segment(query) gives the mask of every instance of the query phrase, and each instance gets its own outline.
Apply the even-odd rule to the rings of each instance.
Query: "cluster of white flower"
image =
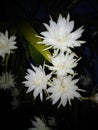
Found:
[[[43,68],[41,66],[37,67],[35,67],[32,65],[33,70],[29,69],[27,70],[28,72],[26,76],[25,75],[26,81],[23,82],[28,89],[27,92],[31,92],[33,89],[33,94],[35,99],[40,93],[40,97],[41,101],[43,98],[43,94],[42,93],[44,89],[48,94],[46,95],[48,95],[47,99],[51,99],[53,104],[57,103],[59,100],[59,105],[61,105],[66,106],[67,102],[68,101],[71,106],[71,99],[78,98],[82,97],[81,96],[79,92],[82,89],[79,89],[77,85],[76,85],[79,79],[74,79],[74,77],[76,74],[74,70],[74,69],[77,65],[79,60],[75,53],[73,52],[71,48],[82,46],[80,45],[86,42],[78,39],[81,37],[83,31],[84,31],[83,27],[81,27],[75,31],[73,32],[72,33],[74,26],[74,21],[70,21],[70,16],[69,13],[66,19],[60,15],[57,21],[57,23],[51,19],[50,20],[50,25],[44,24],[47,30],[48,31],[40,32],[41,36],[37,36],[41,38],[42,38],[42,42],[38,42],[38,44],[44,44],[48,47],[45,49],[52,49],[53,54],[51,55],[53,56],[49,56],[51,63],[51,65],[49,65],[45,64]],[[50,74],[46,75],[45,72],[45,67],[49,67],[47,68],[51,71]],[[51,75],[54,74],[54,76]]]
[[[15,47],[16,41],[15,42],[16,38],[14,35],[9,38],[8,35],[8,31],[6,30],[5,34],[0,32],[0,56],[3,58],[7,57],[6,56],[6,54],[10,55],[8,54],[12,53],[13,48],[14,49],[17,49],[16,45]],[[0,77],[0,88],[5,90],[8,89],[13,88],[15,86],[14,75],[12,75],[10,71],[9,74],[6,69],[5,73],[4,71]],[[7,68],[7,67],[5,64],[6,68]]]

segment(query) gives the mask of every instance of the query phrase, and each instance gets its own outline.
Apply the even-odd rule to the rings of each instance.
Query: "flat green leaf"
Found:
[[[47,48],[46,47],[44,44],[38,44],[36,43],[41,41],[41,39],[35,36],[38,35],[31,25],[28,23],[23,23],[19,25],[19,29],[21,30],[19,30],[23,35],[27,41],[41,53],[45,58],[47,60],[50,62],[49,55],[51,55],[50,51],[48,50],[43,50]]]

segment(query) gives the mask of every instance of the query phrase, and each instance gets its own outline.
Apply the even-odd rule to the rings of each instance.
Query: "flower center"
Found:
[[[65,66],[66,68],[65,64],[61,63],[60,63],[56,65],[54,65],[57,69],[58,70],[62,70],[60,71],[64,70]]]
[[[35,83],[37,86],[41,86],[42,82],[42,81],[43,80],[39,79],[35,81]]]
[[[69,39],[69,35],[67,34],[63,37],[59,37],[58,40],[59,43],[62,44]]]
[[[5,43],[7,42],[2,41],[0,44],[0,49],[4,49],[8,48],[8,44]]]
[[[61,91],[62,93],[67,91],[68,89],[67,85],[63,82],[63,81],[62,79],[61,86]]]

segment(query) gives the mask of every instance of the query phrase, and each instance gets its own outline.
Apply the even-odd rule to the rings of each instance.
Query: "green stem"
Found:
[[[81,97],[82,100],[91,100],[91,97]]]
[[[7,71],[7,68],[10,55],[8,54],[7,53],[5,60],[5,71]]]
[[[7,77],[7,71],[8,63],[10,55],[8,53],[5,58],[5,82],[7,82],[8,78],[7,80],[8,75]]]

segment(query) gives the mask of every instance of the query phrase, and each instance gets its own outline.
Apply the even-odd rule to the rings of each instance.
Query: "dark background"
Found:
[[[22,21],[27,21],[31,24],[33,25],[37,32],[40,32],[43,26],[42,23],[44,22],[48,23],[49,17],[50,14],[52,16],[55,21],[60,13],[61,14],[66,17],[67,13],[69,12],[71,16],[71,19],[75,21],[75,29],[83,25],[85,30],[83,34],[82,39],[86,41],[86,44],[81,47],[82,48],[76,49],[76,53],[80,56],[82,56],[81,63],[80,61],[78,70],[79,74],[88,74],[90,75],[92,80],[91,84],[87,87],[86,88],[87,92],[85,96],[91,96],[93,92],[97,92],[98,86],[98,1],[96,0],[6,0],[1,0],[0,3],[0,27],[1,31],[3,31],[9,27],[8,23],[10,22],[15,25],[17,22]],[[0,130],[6,130],[7,127],[11,130],[27,130],[31,125],[31,124],[30,120],[34,118],[35,115],[38,115],[42,114],[46,117],[51,116],[55,116],[58,122],[56,130],[67,130],[72,129],[76,130],[91,129],[98,129],[98,105],[95,103],[91,101],[82,101],[84,102],[78,101],[72,102],[72,106],[67,105],[66,107],[60,107],[58,111],[55,106],[56,105],[52,106],[48,103],[44,102],[45,103],[40,103],[38,99],[35,104],[29,103],[24,103],[19,106],[16,110],[12,110],[10,103],[11,97],[10,91],[6,91],[0,90]],[[84,87],[81,85],[80,83],[81,87]]]

